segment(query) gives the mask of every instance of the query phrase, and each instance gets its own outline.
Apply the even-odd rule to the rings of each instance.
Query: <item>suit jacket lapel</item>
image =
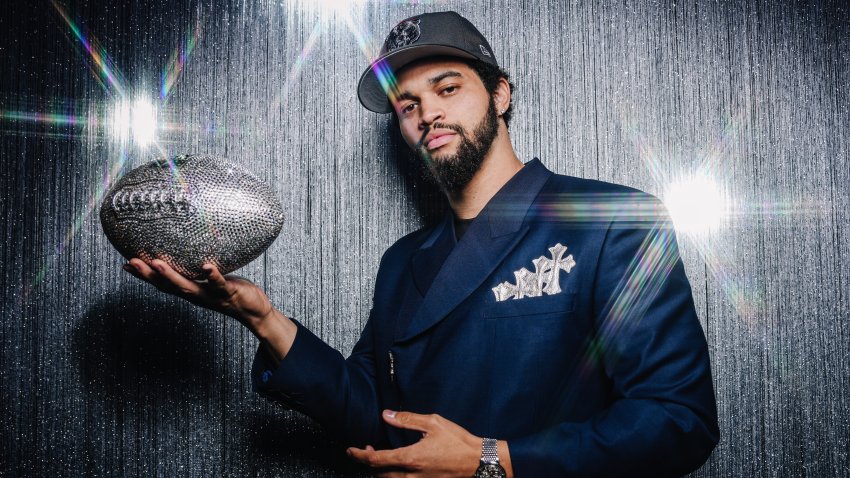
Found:
[[[410,340],[440,322],[465,299],[480,286],[483,282],[516,246],[528,231],[529,226],[524,224],[526,213],[545,182],[552,174],[536,159],[527,164],[496,194],[473,222],[463,237],[448,254],[446,259],[437,263],[426,264],[428,258],[436,258],[449,245],[446,241],[446,234],[453,234],[450,212],[444,222],[440,234],[436,232],[423,246],[430,244],[433,251],[426,253],[421,251],[411,262],[412,266],[423,265],[426,270],[414,272],[414,280],[430,283],[422,303],[411,319],[407,329],[397,341]],[[435,277],[431,268],[442,264]]]
[[[454,237],[453,218],[452,213],[448,212],[440,224],[412,257],[410,263],[411,273],[419,293],[424,297],[446,259],[454,248],[456,242]]]
[[[446,258],[455,246],[454,230],[452,223],[453,215],[449,212],[412,256],[407,265],[409,272],[413,279],[413,283],[408,285],[400,292],[403,296],[396,321],[393,336],[395,338],[402,336],[407,329],[413,316],[419,308],[430,286]]]

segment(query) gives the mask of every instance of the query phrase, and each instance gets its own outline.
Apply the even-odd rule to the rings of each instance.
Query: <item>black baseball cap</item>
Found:
[[[492,48],[489,43],[473,24],[456,12],[450,11],[421,14],[401,21],[390,32],[386,39],[378,57],[362,75],[358,84],[358,99],[365,108],[378,113],[391,113],[393,109],[381,80],[386,84],[388,72],[395,73],[407,64],[423,58],[435,56],[451,56],[469,59],[477,59],[498,67]]]

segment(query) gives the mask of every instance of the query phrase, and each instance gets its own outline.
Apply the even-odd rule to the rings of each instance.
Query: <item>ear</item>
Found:
[[[504,77],[500,77],[493,94],[496,110],[500,112],[507,110],[509,108],[511,101],[511,94],[509,82]]]

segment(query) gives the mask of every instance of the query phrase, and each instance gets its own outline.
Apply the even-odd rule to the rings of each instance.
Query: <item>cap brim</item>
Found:
[[[409,63],[426,57],[443,56],[453,56],[468,59],[476,59],[474,55],[456,47],[436,44],[417,44],[400,48],[391,52],[375,62],[362,74],[358,84],[358,98],[362,105],[369,110],[378,113],[392,113],[393,108],[388,99],[386,92],[382,86],[375,72],[375,65],[382,62],[394,73]]]

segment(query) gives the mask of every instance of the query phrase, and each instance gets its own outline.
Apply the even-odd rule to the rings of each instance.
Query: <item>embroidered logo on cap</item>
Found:
[[[385,43],[385,48],[387,52],[409,45],[415,42],[419,39],[421,33],[419,19],[414,19],[410,20],[405,20],[394,27],[389,34]]]
[[[479,44],[479,47],[483,55],[490,57],[491,55],[490,53],[483,45]]]

